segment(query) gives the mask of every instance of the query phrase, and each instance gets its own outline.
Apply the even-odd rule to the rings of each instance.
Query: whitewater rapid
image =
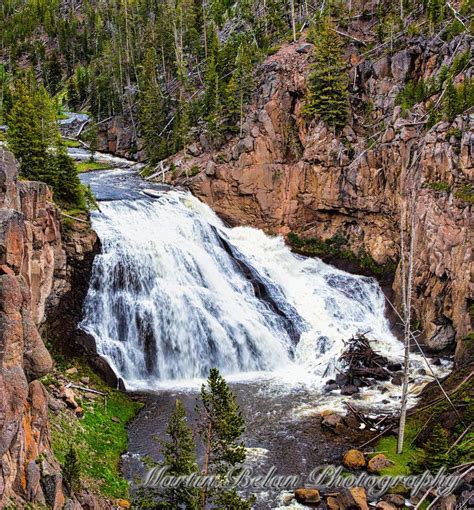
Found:
[[[95,258],[91,283],[86,299],[81,327],[95,338],[98,352],[124,381],[128,389],[154,389],[164,384],[192,384],[206,377],[210,368],[216,367],[232,381],[266,377],[291,385],[303,383],[321,386],[322,381],[335,375],[338,362],[348,340],[357,333],[364,333],[371,339],[376,350],[391,360],[401,360],[403,346],[390,331],[385,314],[385,299],[375,279],[344,273],[316,259],[302,257],[291,252],[280,237],[268,236],[259,230],[248,227],[229,228],[205,205],[188,193],[170,190],[157,199],[101,201],[101,211],[93,213],[92,223],[102,243],[102,252]]]

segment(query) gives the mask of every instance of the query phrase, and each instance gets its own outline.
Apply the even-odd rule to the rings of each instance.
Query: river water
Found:
[[[115,169],[84,174],[81,179],[91,187],[100,203],[100,211],[92,213],[92,223],[101,240],[102,252],[96,257],[81,327],[95,338],[98,351],[122,379],[128,390],[146,392],[148,402],[129,428],[129,452],[124,458],[124,469],[131,481],[143,473],[145,456],[160,458],[159,444],[152,438],[163,433],[175,399],[183,399],[191,424],[195,425],[194,409],[200,386],[212,367],[218,367],[234,389],[246,419],[247,429],[244,439],[249,450],[248,461],[258,467],[259,473],[275,465],[279,474],[307,474],[316,465],[339,461],[348,441],[357,441],[357,434],[347,437],[324,433],[320,427],[319,413],[325,409],[345,412],[344,402],[350,398],[353,404],[379,413],[392,413],[400,404],[400,388],[389,383],[368,389],[353,397],[342,397],[339,391],[324,393],[324,382],[335,375],[347,340],[357,333],[366,333],[379,353],[394,361],[402,360],[402,346],[392,333],[385,315],[385,299],[375,279],[345,273],[320,261],[292,254],[281,237],[272,237],[250,227],[229,228],[204,204],[186,192],[143,182],[129,163],[114,161]],[[412,356],[412,374],[418,374],[411,388],[413,398],[426,381],[421,358]],[[258,493],[257,508],[277,508],[279,493]],[[143,191],[153,187],[154,198]],[[365,432],[360,431],[361,444]]]

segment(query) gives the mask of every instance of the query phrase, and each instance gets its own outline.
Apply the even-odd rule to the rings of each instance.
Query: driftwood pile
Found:
[[[337,389],[341,389],[341,394],[346,395],[350,395],[359,392],[359,388],[373,385],[377,381],[385,381],[394,376],[393,372],[397,372],[401,370],[401,365],[396,363],[390,363],[386,358],[375,352],[371,346],[368,338],[363,334],[357,334],[347,341],[347,347],[341,357],[343,369],[337,374],[335,380],[329,380],[326,384],[326,389],[330,391]]]
[[[366,379],[388,380],[391,375],[391,371],[387,368],[389,364],[388,360],[373,350],[367,337],[361,333],[349,339],[348,346],[341,358],[345,366],[345,373],[350,379],[359,378],[366,386],[371,383]]]

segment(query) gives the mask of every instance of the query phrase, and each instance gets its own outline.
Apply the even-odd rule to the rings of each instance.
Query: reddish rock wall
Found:
[[[43,183],[19,181],[17,165],[11,154],[0,148],[0,508],[10,505],[14,508],[24,508],[28,503],[58,509],[66,504],[78,510],[83,507],[76,501],[66,499],[63,491],[61,469],[51,449],[48,421],[48,394],[39,379],[52,369],[52,360],[38,332],[38,327],[44,318],[46,308],[52,306],[70,287],[70,273],[62,240],[58,209],[54,206],[50,188]],[[69,253],[92,251],[95,235],[89,233],[85,238],[65,245]]]
[[[471,327],[467,308],[472,299],[472,201],[466,200],[460,193],[473,178],[474,115],[464,114],[451,123],[443,122],[428,130],[411,111],[404,119],[394,99],[409,79],[435,76],[442,65],[452,62],[454,47],[461,51],[468,48],[468,42],[456,40],[446,43],[419,38],[392,56],[381,56],[369,61],[353,55],[350,73],[352,114],[343,133],[337,136],[321,123],[306,124],[301,111],[311,54],[306,44],[285,45],[260,67],[254,103],[247,113],[240,137],[235,137],[220,149],[210,149],[205,138],[169,160],[177,169],[177,183],[189,185],[192,191],[231,224],[246,224],[284,235],[293,230],[304,236],[315,236],[325,240],[337,234],[343,236],[354,253],[367,252],[377,264],[400,261],[400,218],[410,191],[416,186],[415,311],[429,345],[435,349],[441,349],[464,337]],[[397,270],[394,286],[398,302],[400,295],[400,276]],[[447,191],[439,192],[432,188],[437,183],[446,183]],[[195,177],[187,178],[196,166],[202,170]],[[459,360],[464,349],[458,347]]]

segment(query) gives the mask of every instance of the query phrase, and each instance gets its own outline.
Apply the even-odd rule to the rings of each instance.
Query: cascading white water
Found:
[[[227,228],[208,207],[186,192],[170,191],[158,199],[126,200],[101,203],[101,212],[93,214],[93,226],[102,241],[102,253],[95,258],[91,284],[86,300],[82,328],[95,338],[98,351],[124,380],[128,388],[153,388],[157,382],[206,377],[211,367],[218,367],[224,374],[245,377],[268,374],[294,381],[317,381],[333,375],[345,341],[358,332],[364,332],[376,342],[377,350],[389,358],[400,358],[401,345],[390,332],[384,313],[384,296],[374,279],[344,273],[316,259],[308,259],[291,253],[281,237],[271,237],[256,229],[245,227]]]

